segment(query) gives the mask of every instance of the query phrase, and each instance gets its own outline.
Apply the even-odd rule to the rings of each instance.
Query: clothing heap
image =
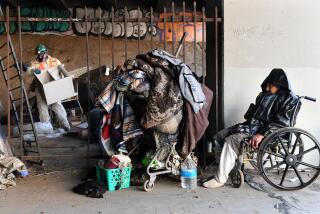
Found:
[[[25,165],[22,161],[15,157],[12,157],[12,152],[9,144],[8,143],[7,138],[0,124],[0,190],[1,190],[14,186],[16,186],[16,178],[14,174],[15,170],[16,171],[20,172],[20,175],[22,175],[26,176],[27,170]]]
[[[183,142],[182,153],[187,154],[191,152],[195,147],[197,141],[199,141],[208,125],[208,120],[207,118],[211,104],[213,94],[211,90],[205,86],[200,84],[188,66],[179,59],[163,50],[156,49],[144,54],[137,55],[134,59],[130,59],[126,61],[118,73],[117,77],[110,81],[105,89],[98,98],[97,104],[105,111],[102,122],[100,143],[101,142],[106,153],[110,156],[115,154],[117,149],[122,148],[125,142],[135,139],[143,134],[143,129],[153,129],[160,133],[164,134],[177,136],[178,131],[183,129]],[[142,113],[139,123],[136,116],[139,113],[133,111],[130,102],[136,98],[141,98],[146,101],[144,107],[137,108]],[[170,140],[177,141],[177,137]]]

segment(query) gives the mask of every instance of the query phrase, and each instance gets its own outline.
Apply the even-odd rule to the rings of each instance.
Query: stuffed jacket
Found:
[[[257,134],[267,135],[273,131],[279,128],[284,127],[288,127],[295,124],[296,116],[300,108],[301,103],[296,95],[292,91],[287,77],[285,73],[282,69],[273,69],[271,72],[263,82],[261,86],[262,92],[257,96],[255,104],[252,103],[244,116],[244,118],[247,120],[243,123],[235,125],[236,132],[246,132],[251,136]],[[275,94],[265,91],[268,83],[275,85],[279,88],[278,92]]]

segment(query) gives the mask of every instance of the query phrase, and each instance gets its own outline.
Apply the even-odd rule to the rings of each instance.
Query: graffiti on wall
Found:
[[[67,22],[23,22],[21,28],[23,32],[45,32],[49,31],[64,32],[68,31],[71,25]],[[51,8],[45,7],[35,7],[31,8],[22,8],[21,12],[21,16],[23,17],[52,18],[69,18],[71,14],[68,10],[59,10]]]
[[[176,42],[178,40],[183,36],[183,22],[175,22],[172,29],[172,22],[167,22],[165,27],[163,22],[157,22],[155,26],[150,26],[150,23],[142,22],[127,22],[127,29],[126,27],[127,38],[138,39],[144,39],[148,33],[158,37],[162,42],[165,38],[168,41],[172,41],[172,36]],[[66,35],[85,35],[86,31],[85,22],[64,22],[33,22],[22,22],[22,32],[51,34]],[[21,9],[21,17],[44,18],[49,18],[53,19],[60,18],[74,18],[85,19],[85,8],[75,8],[72,10],[58,10],[53,8],[43,7],[26,7]],[[119,22],[115,22],[113,27],[111,22],[101,22],[100,29],[101,34],[105,37],[112,37],[112,33],[115,38],[125,38],[125,25],[123,21]],[[130,19],[135,19],[144,17],[149,18],[151,13],[135,9],[133,10],[128,10],[126,16]],[[186,37],[186,41],[194,41],[194,22],[185,22],[185,31],[187,31],[189,36]],[[88,22],[88,30],[91,35],[95,36],[99,36],[99,22]],[[202,32],[206,30],[202,28],[202,22],[196,22],[196,42],[202,42]],[[94,8],[87,8],[88,18],[99,18],[99,10]],[[125,9],[119,9],[114,12],[114,19],[122,20],[125,15]],[[18,29],[17,23],[11,21],[10,26],[10,33],[15,33]],[[101,17],[111,19],[111,12],[106,10],[102,10]],[[0,23],[0,35],[5,33],[5,28],[4,23]],[[193,17],[192,11],[186,14],[186,17]],[[159,19],[164,18],[164,13],[159,14]],[[171,18],[171,13],[166,13],[167,18]],[[181,16],[184,14],[180,13],[175,16]],[[198,18],[202,15],[199,11]]]
[[[68,22],[22,22],[21,28],[22,32],[54,32],[63,33],[69,31],[71,26]],[[23,17],[46,18],[68,18],[72,15],[71,14],[68,10],[58,10],[53,8],[45,7],[23,7],[25,8],[21,8],[21,16]],[[17,24],[11,21],[10,26],[10,33],[15,33],[18,29]],[[0,34],[4,34],[5,30],[4,23],[0,23]]]
[[[16,31],[16,24],[14,22],[10,22],[10,34],[17,32]],[[2,23],[0,23],[0,35],[5,33],[6,32],[5,29],[5,25],[2,21]]]
[[[158,22],[157,25],[158,34],[160,35],[160,40],[162,41],[166,39],[166,41],[172,41],[172,38],[174,38],[174,42],[181,39],[184,32],[183,31],[183,22],[175,22],[173,25],[173,29],[172,27],[172,23],[167,21],[165,25],[164,22]],[[185,41],[193,42],[194,40],[194,27],[196,27],[196,39],[197,43],[202,41],[202,33],[206,31],[205,26],[207,25],[204,25],[204,29],[202,29],[202,22],[197,22],[196,25],[192,22],[186,22],[185,25],[185,30],[188,34]],[[186,17],[193,17],[193,14],[194,13],[190,12],[185,14]],[[167,19],[171,17],[173,13],[166,13],[166,17]],[[164,13],[160,13],[160,19],[165,18]],[[202,16],[202,12],[198,12],[196,16],[201,17]],[[182,17],[184,13],[179,13],[174,15]]]
[[[114,36],[116,38],[121,38],[125,37],[125,26],[124,22],[114,22],[114,29],[112,29],[112,22],[101,22],[100,29],[101,34],[108,37]],[[144,22],[127,22],[127,26],[126,30],[127,38],[136,38],[136,39],[140,36],[141,40],[145,37],[150,27]],[[130,19],[135,19],[148,16],[148,13],[143,13],[142,11],[134,10],[129,10],[126,15]],[[73,24],[73,28],[74,32],[79,35],[84,35],[86,31],[85,23],[77,22]],[[89,22],[88,25],[89,32],[93,35],[99,35],[99,22]],[[88,7],[87,12],[88,18],[99,18],[99,9],[89,8]],[[76,8],[74,12],[74,18],[81,18],[81,19],[85,18],[85,12],[84,8]],[[115,19],[119,19],[125,17],[125,9],[120,9],[115,11],[114,16]],[[103,10],[101,15],[102,19],[105,18],[111,18],[111,12],[109,11]]]

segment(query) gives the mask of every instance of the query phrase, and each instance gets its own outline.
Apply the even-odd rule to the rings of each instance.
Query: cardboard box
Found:
[[[52,68],[47,70],[43,71],[42,70],[40,74],[35,74],[36,78],[38,79],[42,86],[42,88],[46,101],[48,105],[67,99],[73,97],[77,95],[77,93],[75,93],[73,82],[73,76],[66,77],[62,77],[58,68]]]

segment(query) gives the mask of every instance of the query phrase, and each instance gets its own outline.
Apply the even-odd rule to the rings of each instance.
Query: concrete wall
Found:
[[[225,28],[225,63],[225,110],[224,114],[225,118],[226,126],[243,121],[243,115],[248,107],[250,102],[253,102],[260,89],[260,84],[273,67],[281,67],[286,71],[289,78],[296,93],[300,95],[308,95],[318,98],[319,103],[304,102],[296,126],[301,127],[311,132],[320,140],[320,23],[320,1],[316,0],[308,0],[304,1],[296,0],[225,0],[224,4],[225,18],[224,22]]]

